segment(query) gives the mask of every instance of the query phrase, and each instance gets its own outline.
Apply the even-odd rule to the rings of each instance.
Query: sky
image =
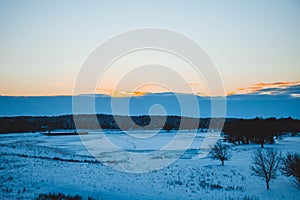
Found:
[[[223,81],[225,92],[229,94],[253,92],[253,87],[261,89],[277,86],[299,84],[300,74],[300,1],[294,0],[254,0],[250,1],[236,0],[223,1],[211,0],[204,1],[200,0],[130,1],[114,0],[100,1],[78,1],[74,0],[50,1],[26,0],[22,1],[12,0],[0,0],[0,95],[26,96],[53,95],[71,95],[79,72],[84,62],[95,48],[108,39],[117,34],[134,29],[148,27],[154,27],[173,30],[187,36],[199,44],[206,52],[213,61],[221,76]],[[117,92],[109,80],[119,80],[116,74],[124,72],[131,63],[121,60],[116,70],[108,75],[97,92],[109,94],[114,93],[131,92],[136,89],[129,84],[125,83]],[[142,88],[142,92],[160,92],[165,90],[151,85],[151,87]],[[188,74],[192,74],[188,67],[183,64],[178,66]],[[196,93],[207,94],[204,87],[198,87]],[[132,60],[139,59],[144,56],[132,55]],[[195,84],[193,78],[187,82],[191,85]],[[137,79],[139,75],[131,78],[131,81]]]

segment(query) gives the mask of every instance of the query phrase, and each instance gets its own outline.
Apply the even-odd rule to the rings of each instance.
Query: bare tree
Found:
[[[292,176],[295,178],[295,182],[294,182],[297,188],[298,187],[300,190],[300,156],[299,154],[291,153],[287,153],[282,160],[283,164],[282,168],[281,169],[282,173],[287,176]]]
[[[219,160],[222,162],[222,166],[224,166],[224,161],[230,159],[232,155],[231,154],[229,145],[225,145],[225,144],[219,141],[212,147],[212,148],[209,154],[210,159]]]
[[[251,167],[252,172],[257,176],[262,177],[266,182],[266,186],[268,190],[269,188],[269,184],[270,180],[276,178],[276,172],[278,171],[280,164],[281,157],[279,152],[276,150],[269,148],[262,150],[258,150],[254,153],[253,158],[253,164]]]

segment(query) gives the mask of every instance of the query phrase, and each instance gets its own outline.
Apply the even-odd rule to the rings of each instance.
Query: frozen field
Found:
[[[108,134],[111,141],[122,149],[117,151],[110,146],[106,146],[107,140],[95,132],[82,136],[45,136],[38,133],[8,134],[0,135],[0,198],[5,199],[32,199],[40,193],[59,192],[73,195],[78,194],[86,198],[90,196],[96,199],[243,199],[247,197],[254,199],[300,199],[300,191],[293,186],[292,178],[288,178],[278,173],[277,179],[271,181],[269,190],[265,190],[265,183],[261,178],[251,175],[250,168],[252,152],[260,148],[260,145],[232,145],[232,159],[225,162],[225,166],[221,166],[220,161],[213,161],[208,158],[199,159],[199,153],[206,150],[200,150],[204,137],[204,133],[197,133],[195,139],[184,155],[180,155],[180,150],[170,150],[158,155],[151,153],[169,143],[176,133],[163,133],[151,139],[153,133],[149,131],[142,134],[137,131],[129,132],[138,140],[130,140],[127,135],[112,131]],[[300,153],[300,136],[296,137],[287,137],[273,145],[267,145],[278,149],[283,153],[292,151]],[[140,155],[145,155],[134,167],[133,171],[151,171],[146,173],[128,173],[128,162],[134,158],[125,153],[130,152]],[[162,165],[173,161],[175,158],[175,162],[159,170],[150,170],[153,163]],[[186,131],[180,139],[187,142],[194,138],[193,134]],[[96,160],[85,147],[81,141],[89,146],[101,161]]]

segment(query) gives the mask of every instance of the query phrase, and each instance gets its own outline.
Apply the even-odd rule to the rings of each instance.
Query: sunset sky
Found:
[[[174,0],[158,1],[108,1],[78,1],[74,0],[52,1],[26,0],[22,1],[12,0],[0,0],[0,95],[29,95],[71,95],[77,75],[84,61],[94,49],[104,41],[113,36],[122,32],[145,27],[154,27],[174,30],[192,39],[205,49],[219,71],[227,94],[255,92],[260,89],[271,87],[279,87],[299,85],[300,76],[300,1],[294,0],[268,0],[236,1],[196,0],[178,1]],[[124,84],[121,91],[115,91],[109,80],[118,79],[118,74],[132,63],[127,60],[141,59],[148,56],[144,55],[132,55],[130,59],[118,61],[118,68],[105,79],[103,87],[97,89],[97,92],[106,94],[131,92],[137,88],[131,88],[130,84]],[[205,89],[197,86],[203,84],[195,81],[189,68],[177,61],[176,65],[191,76],[187,83],[200,94],[206,94]],[[165,90],[152,86],[141,88],[140,92],[161,92]]]

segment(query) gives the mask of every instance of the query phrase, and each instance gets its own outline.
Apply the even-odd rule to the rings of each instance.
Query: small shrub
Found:
[[[51,193],[47,194],[39,194],[37,198],[35,199],[38,200],[82,200],[83,198],[81,196],[77,195],[74,196],[62,194],[62,193]]]
[[[297,186],[300,190],[300,156],[299,154],[291,153],[287,153],[285,157],[282,159],[283,165],[281,169],[282,173],[287,176],[293,176],[295,179],[294,184],[295,182],[296,188]]]

